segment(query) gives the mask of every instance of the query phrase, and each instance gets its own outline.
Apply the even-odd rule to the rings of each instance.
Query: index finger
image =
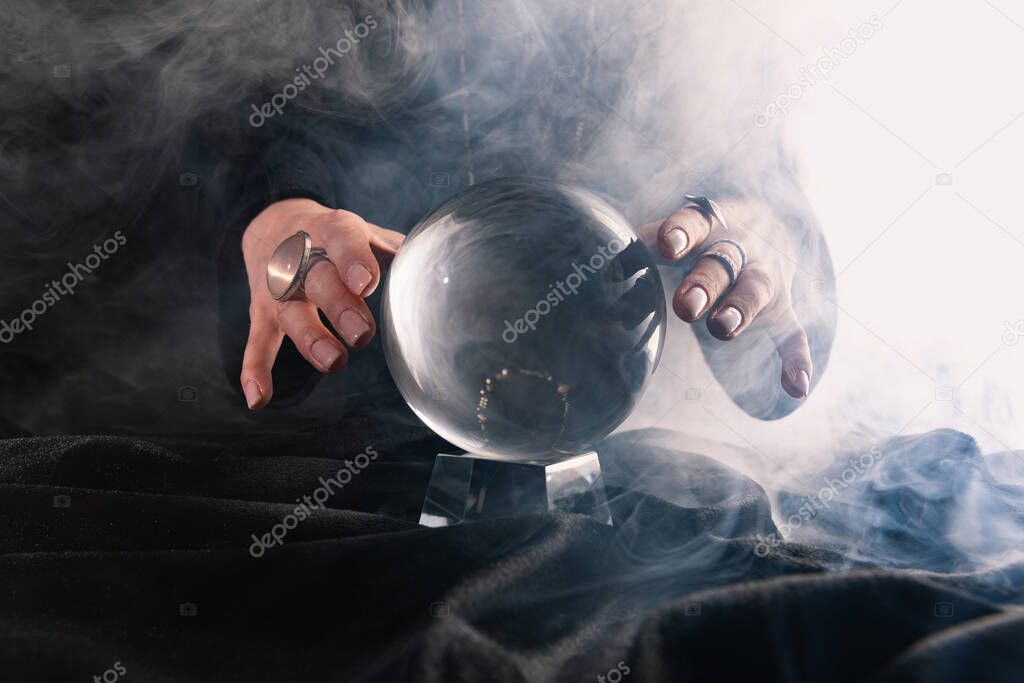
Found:
[[[342,281],[352,294],[361,297],[369,296],[376,288],[380,280],[380,269],[370,247],[368,225],[358,215],[342,210],[336,210],[317,218],[316,229],[322,246],[337,270]]]
[[[679,210],[668,217],[661,225],[658,230],[658,247],[661,254],[666,258],[674,261],[682,258],[694,248],[706,240],[713,228],[711,219],[706,217],[698,208],[691,206]]]

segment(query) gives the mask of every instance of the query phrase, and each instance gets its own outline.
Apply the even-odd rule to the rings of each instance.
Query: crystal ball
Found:
[[[642,394],[659,360],[665,332],[665,298],[653,258],[624,217],[604,200],[581,188],[552,181],[526,178],[505,178],[476,185],[454,196],[414,227],[394,260],[384,290],[381,330],[387,363],[400,392],[413,411],[440,436],[470,453],[510,460],[545,460],[580,453],[613,431],[628,416]]]

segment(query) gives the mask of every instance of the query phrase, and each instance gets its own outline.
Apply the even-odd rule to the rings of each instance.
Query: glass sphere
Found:
[[[422,221],[411,231],[392,265],[384,291],[382,331],[386,359],[397,386],[414,412],[440,436],[471,453],[517,460],[545,459],[580,453],[610,433],[630,414],[658,363],[665,335],[665,298],[652,255],[618,211],[586,190],[552,181],[508,177],[481,184],[459,193]]]

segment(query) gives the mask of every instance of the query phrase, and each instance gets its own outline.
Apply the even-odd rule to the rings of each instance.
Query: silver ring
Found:
[[[719,262],[727,272],[730,281],[729,286],[731,287],[736,281],[739,273],[745,266],[747,262],[747,253],[743,246],[731,239],[719,239],[709,245],[701,254],[701,258],[706,257],[712,258]],[[727,253],[715,248],[722,243],[732,245],[740,253],[740,263],[737,265]]]
[[[746,264],[748,260],[748,256],[744,247],[738,242],[734,240],[726,238],[721,238],[708,245],[708,250],[715,246],[723,243],[732,245],[737,249],[741,257],[741,262],[739,268],[742,269]]]
[[[728,225],[718,205],[712,200],[704,196],[684,195],[684,199],[690,203],[683,208],[693,207],[697,208],[704,216],[711,223],[711,217],[715,218],[722,226],[724,229],[728,229]]]
[[[738,274],[737,268],[728,257],[723,254],[716,252],[706,252],[701,255],[701,257],[709,257],[718,261],[725,269],[729,277],[729,286],[731,287],[736,281]]]
[[[305,277],[314,264],[320,261],[331,261],[322,248],[312,246],[310,234],[300,230],[279,244],[268,262],[266,275],[268,288],[272,297],[278,301],[290,300],[303,291]]]

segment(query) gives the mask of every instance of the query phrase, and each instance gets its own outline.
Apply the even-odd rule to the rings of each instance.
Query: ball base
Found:
[[[594,451],[564,458],[524,461],[508,461],[483,456],[439,454],[436,458],[418,524],[428,527],[444,527],[475,520],[552,511],[574,512],[588,515],[605,524],[613,524],[605,492],[599,459]]]

